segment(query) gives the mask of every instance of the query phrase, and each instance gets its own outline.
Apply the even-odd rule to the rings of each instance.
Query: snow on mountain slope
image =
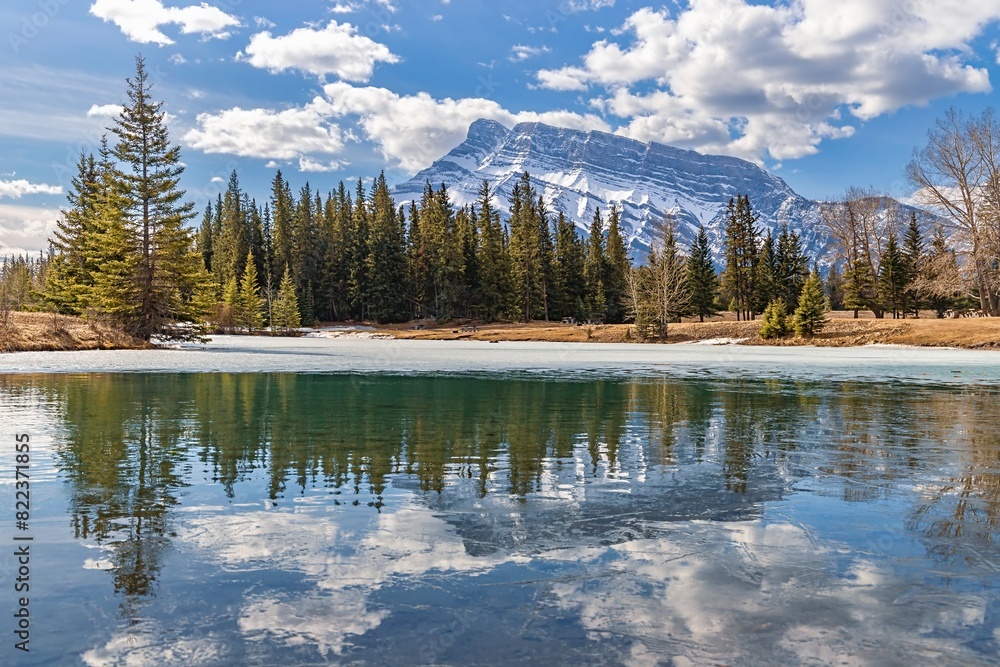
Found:
[[[745,160],[726,156],[709,156],[656,143],[645,143],[609,133],[558,128],[539,123],[520,123],[511,130],[494,121],[481,119],[471,124],[466,141],[393,191],[397,204],[419,199],[428,180],[435,188],[446,183],[453,202],[459,206],[475,202],[483,179],[496,191],[495,204],[505,213],[515,181],[527,170],[552,212],[562,211],[585,232],[598,206],[604,214],[612,202],[622,210],[622,227],[635,255],[642,256],[650,245],[650,223],[662,220],[665,214],[675,214],[681,243],[686,247],[693,241],[700,223],[706,227],[716,259],[720,263],[726,206],[730,199],[745,193],[760,216],[759,227],[777,230],[783,223],[799,233],[809,253],[822,259],[828,253],[830,240],[820,224],[820,204],[797,195],[782,179]]]

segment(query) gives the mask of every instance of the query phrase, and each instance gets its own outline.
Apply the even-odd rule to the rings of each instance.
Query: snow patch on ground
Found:
[[[750,339],[746,338],[737,338],[722,337],[718,338],[707,339],[689,343],[692,345],[710,345],[714,346],[725,345],[736,345],[741,344]]]

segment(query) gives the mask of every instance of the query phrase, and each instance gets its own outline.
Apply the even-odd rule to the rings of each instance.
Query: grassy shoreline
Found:
[[[1000,318],[937,319],[930,317],[902,320],[852,319],[849,313],[833,313],[826,328],[819,335],[809,338],[795,336],[779,339],[765,340],[759,337],[760,321],[738,322],[724,316],[705,323],[687,321],[669,326],[667,339],[663,343],[698,343],[785,346],[851,347],[875,344],[989,350],[1000,350]],[[377,326],[373,333],[387,334],[395,339],[618,343],[639,343],[634,327],[630,325],[612,325],[582,326],[537,321],[528,323],[502,323],[479,325],[475,331],[460,322],[426,324],[416,330],[413,323]],[[7,327],[0,327],[0,352],[138,349],[152,349],[153,344],[129,336],[106,325],[72,317],[40,313],[12,312]]]

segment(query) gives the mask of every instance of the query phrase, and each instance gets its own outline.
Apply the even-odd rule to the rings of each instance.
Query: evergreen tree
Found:
[[[595,212],[590,228],[584,265],[584,277],[587,290],[587,300],[588,318],[594,316],[603,318],[606,311],[606,302],[604,282],[606,271],[605,240],[603,222],[599,207]]]
[[[258,276],[252,252],[248,251],[238,290],[235,306],[234,319],[235,326],[246,328],[251,335],[256,329],[260,329],[263,325],[263,316],[265,304],[265,299],[261,297]]]
[[[624,239],[621,234],[619,212],[616,205],[612,203],[609,214],[606,247],[605,277],[603,283],[606,307],[605,321],[611,323],[622,323],[625,319],[627,309],[626,305],[628,273],[631,269],[631,265]],[[675,247],[672,261],[681,263]]]
[[[544,308],[543,283],[542,231],[538,216],[545,214],[536,208],[536,193],[531,183],[529,174],[525,172],[514,186],[510,202],[511,216],[509,222],[510,237],[509,242],[509,252],[512,289],[517,302],[517,317],[527,322],[537,315]]]
[[[916,213],[912,212],[909,224],[905,233],[902,247],[904,279],[906,284],[903,295],[902,310],[905,316],[908,312],[918,319],[920,309],[922,305],[922,296],[918,287],[918,281],[924,270],[924,257],[925,253],[923,235],[917,220]]]
[[[584,318],[586,313],[587,287],[584,266],[585,262],[584,247],[574,224],[567,219],[561,211],[557,219],[555,253],[555,281],[559,299],[558,317]]]
[[[206,208],[201,225],[198,232],[196,241],[197,249],[202,258],[202,265],[205,270],[210,273],[212,272],[213,243],[213,214],[211,202]]]
[[[772,231],[768,230],[759,251],[757,259],[754,280],[754,310],[761,313],[777,298],[783,298],[783,288],[781,258]]]
[[[724,276],[726,290],[731,294],[736,306],[737,318],[747,320],[752,319],[754,312],[755,277],[758,258],[758,245],[759,233],[755,225],[760,215],[753,211],[748,195],[739,195],[736,200],[730,200],[727,212],[725,235],[726,270]]]
[[[293,240],[293,224],[294,212],[296,207],[289,184],[284,180],[282,173],[279,169],[272,180],[270,205],[273,219],[274,266],[278,269],[275,275],[275,280],[281,282],[286,268],[293,266],[294,245]]]
[[[272,329],[285,333],[301,326],[301,320],[294,285],[289,270],[283,270],[283,275],[274,304],[271,325]]]
[[[779,338],[786,336],[789,332],[786,304],[783,298],[779,297],[772,300],[764,310],[760,332],[760,336],[765,339]]]
[[[809,274],[809,259],[802,246],[800,237],[785,224],[782,228],[777,241],[776,256],[776,269],[774,283],[775,295],[783,298],[790,313],[797,305],[800,293]]]
[[[100,268],[94,265],[88,246],[93,243],[95,231],[95,210],[101,178],[99,166],[93,155],[81,154],[67,199],[71,205],[57,225],[54,237],[50,242],[53,255],[52,264],[46,276],[45,293],[46,299],[59,313],[81,315],[87,307],[94,281],[94,272]]]
[[[370,318],[380,322],[394,322],[407,320],[408,310],[405,298],[406,262],[405,234],[383,173],[375,181],[372,194],[372,212],[366,266],[368,280],[366,301]]]
[[[905,259],[899,248],[894,235],[890,235],[885,250],[882,255],[878,279],[878,291],[881,298],[880,306],[884,309],[892,312],[894,320],[898,318],[905,304],[905,291],[908,280]]]
[[[236,325],[237,319],[237,314],[240,308],[240,295],[239,284],[235,276],[231,276],[227,281],[222,290],[222,301],[218,310],[217,325],[225,331],[233,331]]]
[[[213,240],[213,260],[214,276],[217,282],[224,285],[232,277],[241,280],[245,257],[250,248],[250,238],[247,222],[247,212],[242,204],[244,196],[239,184],[237,173],[234,169],[230,175],[230,180],[222,201],[222,207],[219,213],[220,221],[220,232]]]
[[[840,272],[838,264],[833,264],[830,268],[826,278],[824,289],[827,298],[831,309],[837,311],[844,309],[845,293],[845,283],[843,274]]]
[[[700,322],[704,322],[704,318],[716,315],[715,304],[718,292],[718,279],[712,259],[709,239],[704,227],[700,225],[696,239],[687,262],[686,271],[687,285],[689,293],[689,301],[692,313],[698,316]]]
[[[875,279],[870,270],[868,263],[863,260],[858,259],[848,266],[844,276],[845,283],[844,294],[844,307],[855,312],[855,319],[858,315],[858,311],[863,309],[878,308],[875,304]]]
[[[809,277],[804,284],[800,296],[797,308],[794,315],[793,325],[796,333],[801,336],[812,336],[821,331],[827,323],[826,310],[826,303],[818,273],[814,272]]]
[[[129,317],[126,324],[130,333],[147,340],[154,335],[170,338],[189,338],[201,335],[197,329],[171,327],[174,320],[201,322],[203,315],[198,309],[201,302],[196,293],[204,282],[200,266],[202,259],[194,250],[190,232],[185,224],[193,215],[193,204],[181,202],[185,193],[177,187],[183,170],[179,148],[171,145],[160,103],[151,100],[151,87],[142,57],[137,57],[135,77],[127,80],[128,99],[112,130],[118,139],[112,153],[122,166],[114,171],[124,197],[125,227],[130,227],[136,261],[133,286],[124,290],[113,281],[105,281],[103,298],[115,300],[126,296],[137,300],[136,317]],[[119,291],[118,295],[110,294],[106,290]]]
[[[481,317],[489,321],[493,321],[503,316],[508,310],[510,286],[509,281],[509,262],[504,244],[503,231],[499,215],[492,203],[492,194],[488,181],[484,180],[480,188],[477,203],[477,228],[479,239],[477,262],[479,274],[479,287],[476,301]]]

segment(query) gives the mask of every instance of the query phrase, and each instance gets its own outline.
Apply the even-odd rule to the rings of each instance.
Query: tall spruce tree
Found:
[[[585,252],[583,243],[576,229],[576,225],[566,219],[565,215],[560,211],[556,225],[555,266],[557,291],[560,297],[559,304],[559,317],[583,318],[586,312],[587,290],[584,267],[585,261]]]
[[[736,200],[729,201],[725,231],[725,249],[726,261],[725,286],[735,303],[737,318],[745,320],[753,319],[754,313],[755,278],[758,255],[759,232],[756,226],[759,216],[752,208],[748,195],[738,195]]]
[[[46,276],[45,295],[48,302],[60,313],[78,315],[86,310],[94,282],[94,273],[100,268],[95,265],[87,244],[92,244],[95,231],[95,213],[101,177],[99,164],[92,154],[81,154],[67,199],[70,205],[58,222],[54,235],[50,241],[53,257],[50,269]]]
[[[606,256],[604,286],[606,309],[605,320],[610,323],[620,323],[625,321],[627,310],[626,304],[628,291],[627,284],[631,263],[623,236],[620,229],[620,216],[617,206],[612,202],[609,213],[606,246]]]
[[[488,181],[484,180],[480,188],[477,203],[477,228],[479,239],[477,262],[479,274],[479,289],[476,297],[477,307],[482,318],[492,321],[503,317],[508,310],[510,296],[509,263],[506,249],[504,245],[503,230],[498,211],[494,208],[492,200],[493,196]]]
[[[587,301],[588,317],[604,317],[607,305],[604,282],[606,271],[606,263],[604,225],[599,207],[595,212],[590,228],[584,265],[584,277],[587,289]]]
[[[263,326],[263,317],[265,305],[265,299],[261,296],[256,264],[252,252],[248,251],[246,256],[235,304],[234,321],[235,325],[247,329],[248,333],[252,333]]]
[[[905,257],[899,248],[894,235],[890,235],[885,249],[882,255],[878,279],[878,291],[881,301],[880,306],[887,311],[891,311],[894,319],[898,319],[905,305],[905,292],[908,279],[906,268]]]
[[[179,189],[179,180],[184,168],[180,161],[180,148],[171,144],[161,103],[151,99],[151,86],[142,56],[136,58],[136,76],[127,80],[127,101],[111,130],[118,137],[112,153],[120,164],[112,171],[116,181],[120,182],[124,208],[124,225],[136,244],[131,250],[135,257],[134,285],[124,291],[137,302],[134,315],[123,322],[132,334],[147,340],[154,335],[177,339],[198,337],[201,330],[171,326],[176,321],[201,322],[204,314],[200,310],[203,300],[196,295],[204,283],[200,256],[195,252],[191,234],[185,223],[193,217],[193,203],[183,201],[184,191]],[[122,289],[110,281],[103,284],[104,297],[113,300],[125,295],[109,293]]]
[[[395,322],[407,319],[408,311],[405,295],[406,265],[405,234],[383,173],[375,181],[371,197],[372,211],[366,264],[368,317],[379,322]]]
[[[923,272],[925,255],[924,240],[915,212],[911,212],[911,217],[902,243],[903,264],[906,285],[904,291],[902,308],[904,315],[908,313],[918,318],[922,302],[922,295],[918,285],[920,277]]]
[[[700,225],[699,230],[687,261],[686,272],[690,308],[693,314],[698,316],[700,322],[704,322],[704,318],[716,315],[715,303],[718,292],[718,280],[711,254],[709,239],[704,227]]]

